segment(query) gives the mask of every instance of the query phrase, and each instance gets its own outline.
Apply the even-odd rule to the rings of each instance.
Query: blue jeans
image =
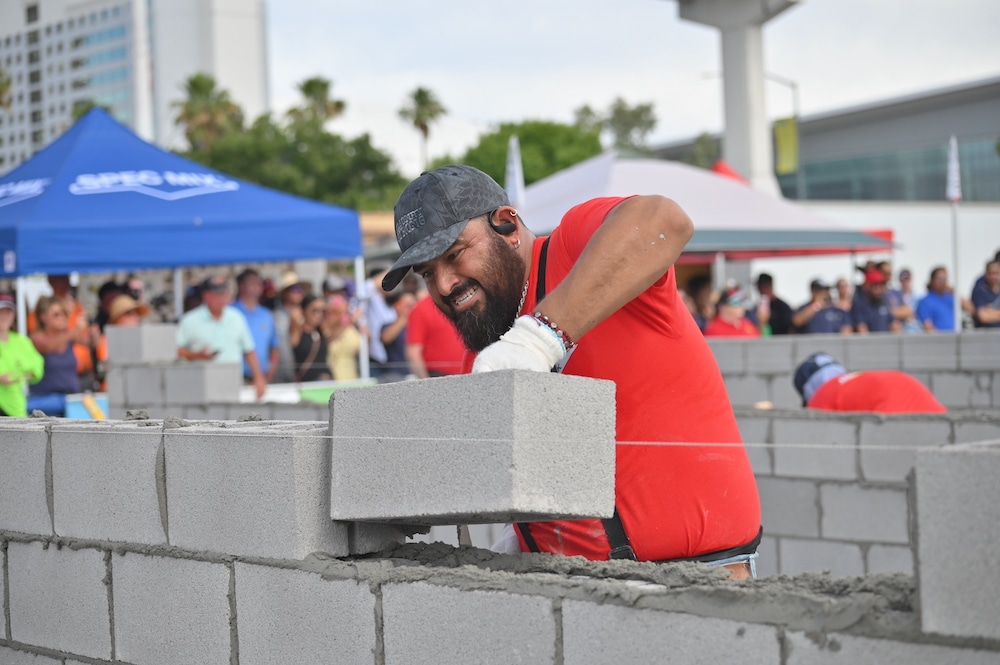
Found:
[[[750,573],[752,578],[757,579],[756,560],[759,555],[757,552],[749,554],[738,555],[704,563],[710,566],[717,566],[744,562],[749,564]]]

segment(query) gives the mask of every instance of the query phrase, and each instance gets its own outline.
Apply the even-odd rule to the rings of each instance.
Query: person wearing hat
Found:
[[[902,330],[902,325],[893,315],[890,303],[887,298],[887,278],[883,270],[876,267],[865,268],[865,279],[861,288],[856,290],[850,314],[856,332],[864,334],[871,332],[898,332]]]
[[[821,352],[811,355],[798,366],[793,377],[793,384],[803,400],[803,406],[812,409],[834,411],[862,411],[882,413],[943,413],[948,411],[921,382],[908,374],[895,370],[872,370],[850,373],[829,354]]]
[[[833,304],[830,295],[830,285],[818,278],[811,281],[810,286],[811,300],[797,310],[792,317],[792,322],[798,332],[804,334],[831,333],[838,333],[849,334],[853,332],[853,328],[849,312]]]
[[[485,173],[467,166],[449,165],[425,173],[407,185],[394,207],[395,231],[402,253],[381,282],[385,290],[393,289],[411,267],[425,281],[429,295],[456,327],[470,353],[463,364],[473,372],[516,369],[604,378],[616,382],[616,438],[623,442],[687,442],[682,446],[620,444],[616,453],[616,516],[607,520],[544,521],[516,525],[516,549],[582,556],[595,561],[617,558],[657,561],[691,558],[728,567],[733,577],[751,577],[760,535],[760,504],[755,480],[716,360],[678,292],[673,265],[693,233],[692,221],[675,202],[660,196],[609,197],[590,200],[569,210],[548,238],[534,236],[501,187]],[[475,395],[465,404],[450,405],[456,409],[475,409]]]
[[[718,302],[716,317],[704,328],[704,336],[709,337],[715,336],[736,337],[760,337],[760,332],[756,325],[746,317],[747,309],[750,305],[749,294],[735,285],[730,285],[723,293]],[[766,317],[761,323],[767,324]]]
[[[230,299],[228,282],[223,275],[213,275],[202,282],[201,289],[203,303],[181,317],[176,334],[179,358],[187,360],[208,360],[220,363],[241,363],[245,360],[250,368],[253,383],[258,400],[264,395],[267,383],[258,361],[254,339],[243,315],[235,308],[228,304]]]
[[[301,280],[295,271],[285,271],[280,277],[277,285],[278,293],[278,301],[273,313],[279,346],[277,367],[273,380],[280,383],[291,382],[295,380],[296,366],[290,334],[293,325],[302,325],[304,319],[301,304],[306,294],[308,284]]]
[[[16,307],[14,297],[8,293],[0,293],[0,416],[27,417],[27,402],[24,389],[25,383],[36,383],[42,379],[44,371],[44,358],[36,349],[30,339],[20,334],[13,329]]]

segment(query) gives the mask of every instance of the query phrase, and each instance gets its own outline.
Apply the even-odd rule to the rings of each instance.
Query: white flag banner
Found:
[[[505,188],[512,206],[518,209],[522,209],[526,206],[526,194],[518,136],[512,134],[509,139],[505,176]]]
[[[957,140],[955,135],[951,135],[949,143],[947,171],[946,198],[953,203],[959,203],[962,199],[960,167]]]

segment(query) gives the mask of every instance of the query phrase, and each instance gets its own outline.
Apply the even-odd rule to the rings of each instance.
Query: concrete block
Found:
[[[229,663],[231,650],[230,621],[230,569],[224,564],[130,553],[124,554],[115,553],[113,557],[114,628],[117,659],[139,665],[200,665],[204,663]]]
[[[48,442],[47,421],[22,419],[4,418],[0,420],[0,500],[0,531],[10,531],[44,535],[52,534],[52,523],[47,500],[46,477],[46,453]]]
[[[857,479],[856,423],[816,417],[808,417],[800,419],[775,419],[772,424],[773,448],[776,475],[783,476],[849,480]]]
[[[218,402],[237,403],[243,382],[241,365],[233,363],[195,362],[185,362],[164,366],[165,400],[168,405],[194,405]]]
[[[164,434],[168,506],[169,544],[192,550],[285,559],[300,559],[317,550],[339,557],[349,554],[347,525],[331,521],[329,509],[329,441],[324,423],[231,422],[199,425],[166,430]]]
[[[109,362],[115,365],[161,363],[171,362],[177,359],[176,324],[143,324],[135,327],[124,327],[109,325],[105,328]]]
[[[935,370],[954,371],[957,367],[957,362],[959,350],[959,335],[946,333],[919,335],[905,335],[901,338],[902,360],[902,370],[909,372],[916,370]]]
[[[765,535],[762,539],[758,547],[758,552],[759,556],[756,563],[758,577],[765,577],[779,574],[778,543],[780,539],[774,537],[770,537]]]
[[[644,610],[608,604],[566,600],[563,604],[563,661],[577,665],[601,665],[610,663],[730,663],[736,653],[740,663],[767,665],[782,662],[776,627],[678,613]]]
[[[901,665],[996,665],[998,652],[931,644],[914,643],[885,639],[876,639],[839,633],[821,634],[788,631],[785,635],[788,655],[787,660],[782,660],[783,665],[842,665],[846,663],[859,664]]]
[[[0,646],[0,663],[7,665],[63,665],[63,660],[54,659],[44,656]]]
[[[762,476],[768,476],[773,474],[773,454],[772,450],[773,446],[765,443],[745,443],[744,445],[749,459],[755,475]]]
[[[36,542],[25,543],[9,542],[7,555],[10,622],[10,639],[15,642],[105,660],[111,660],[111,630],[108,592],[105,582],[107,571],[104,552],[97,550],[48,547]]]
[[[822,510],[821,529],[822,537],[830,539],[909,544],[907,493],[905,486],[896,489],[864,487],[858,484],[835,484],[825,483],[820,486],[820,499]]]
[[[845,367],[852,371],[857,371],[871,369],[900,369],[902,365],[902,345],[901,341],[904,335],[892,333],[871,333],[873,334],[854,336],[846,345],[846,357],[842,359],[838,358]]]
[[[769,399],[769,387],[767,377],[756,375],[732,375],[723,377],[731,403],[735,407],[751,407],[755,403]]]
[[[992,441],[1000,439],[1000,416],[993,420],[984,420],[979,422],[973,421],[956,421],[954,424],[954,443],[958,444],[965,443],[974,443]]]
[[[768,534],[782,536],[818,537],[820,532],[818,488],[816,482],[778,478],[758,478],[757,482],[761,505],[762,521]]]
[[[910,575],[914,574],[913,550],[907,546],[880,545],[876,544],[869,547],[867,555],[867,561],[866,574],[870,575],[882,573],[902,573]]]
[[[782,575],[794,575],[809,572],[815,573],[827,571],[834,577],[860,576],[864,574],[864,559],[860,545],[820,540],[803,540],[792,538],[780,538],[779,543],[779,557]]]
[[[826,353],[844,363],[847,356],[847,344],[849,340],[853,342],[854,338],[838,334],[810,334],[794,336],[793,362],[794,366],[792,371],[794,375],[794,369],[811,355],[815,353]]]
[[[431,524],[473,523],[608,516],[613,512],[615,407],[614,386],[611,382],[567,375],[514,370],[336,390],[331,401],[332,456],[331,513],[333,519]],[[474,409],[447,406],[471,402]]]
[[[715,357],[720,370],[724,376],[741,375],[747,373],[746,354],[746,341],[740,340],[708,337],[706,339]]]
[[[916,446],[936,447],[950,443],[952,423],[945,419],[901,417],[897,419],[875,421],[865,420],[860,423],[859,448],[861,471],[864,480],[875,481],[904,482],[915,464]]]
[[[747,373],[756,374],[790,373],[794,371],[793,360],[793,348],[794,344],[791,338],[779,336],[775,337],[755,339],[746,341]]]
[[[156,482],[158,457],[162,436],[161,427],[142,426],[136,422],[73,423],[53,425],[51,433],[54,525],[56,534],[69,537],[148,544],[166,544]]]
[[[934,372],[932,376],[932,391],[939,402],[950,409],[987,408],[992,404],[992,376],[988,373],[950,372]]]
[[[787,373],[770,375],[769,382],[769,398],[775,408],[800,408],[802,405],[802,399],[800,394],[796,391],[793,381],[793,374]]]
[[[916,469],[917,560],[922,627],[925,632],[1000,640],[1000,596],[995,592],[1000,578],[1000,569],[996,564],[997,545],[1000,541],[1000,504],[997,500],[996,486],[1000,471],[1000,441],[989,444],[971,444],[918,451]]]
[[[382,586],[382,607],[385,662],[412,665],[437,665],[441,663],[467,663],[507,665],[514,663],[555,663],[556,628],[551,599],[492,591],[468,591],[425,583],[387,584]]]
[[[126,391],[124,400],[119,402],[126,405],[139,404],[161,405],[165,404],[165,392],[164,373],[166,366],[162,365],[148,365],[144,366],[124,366],[124,386]]]
[[[108,366],[106,370],[106,393],[108,397],[109,407],[113,408],[117,406],[126,405],[128,396],[127,386],[125,378],[126,372],[124,367]]]
[[[963,332],[959,337],[959,368],[963,370],[979,371],[988,370],[1000,370],[1000,336],[993,330],[988,331],[977,331]]]
[[[239,661],[241,665],[260,665],[278,663],[318,663],[334,661],[343,664],[371,665],[376,645],[375,634],[375,598],[367,583],[350,580],[325,580],[315,573],[235,563],[236,601],[238,612]]]

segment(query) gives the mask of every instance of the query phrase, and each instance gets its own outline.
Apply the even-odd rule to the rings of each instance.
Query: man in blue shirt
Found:
[[[272,383],[278,366],[280,345],[274,318],[271,311],[260,305],[260,298],[263,293],[263,282],[256,270],[247,268],[236,276],[237,290],[237,299],[232,306],[242,313],[246,320],[253,338],[260,368],[268,383]],[[243,368],[245,380],[251,381],[253,375],[248,363],[244,359]]]
[[[865,271],[865,281],[861,288],[856,291],[850,314],[855,327],[856,332],[861,333],[890,331],[895,332],[901,331],[902,327],[900,322],[894,318],[889,304],[886,297],[887,285],[887,279],[883,271],[876,268],[871,268]]]
[[[850,334],[853,330],[850,315],[847,311],[833,305],[830,295],[830,286],[825,282],[819,279],[814,279],[810,285],[812,300],[798,309],[792,316],[792,322],[798,332],[805,334],[834,333]]]
[[[987,263],[984,275],[976,284],[971,295],[971,301],[975,326],[981,328],[1000,329],[1000,260],[994,260]]]
[[[927,287],[928,291],[918,304],[916,314],[924,330],[929,331],[955,331],[954,304],[954,294],[948,285],[948,277],[946,268],[939,266],[932,269]]]

